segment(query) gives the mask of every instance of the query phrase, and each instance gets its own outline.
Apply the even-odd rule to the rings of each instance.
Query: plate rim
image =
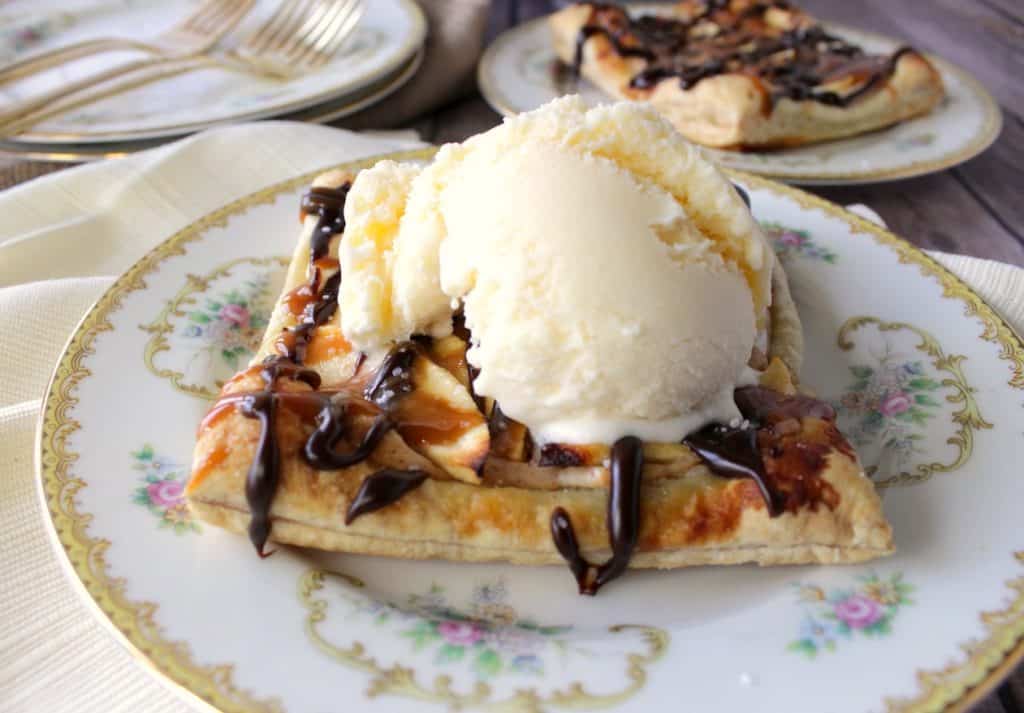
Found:
[[[36,487],[48,538],[73,586],[115,639],[169,688],[212,711],[282,710],[278,699],[259,700],[233,685],[231,664],[196,664],[187,643],[167,638],[153,619],[157,604],[127,599],[118,578],[111,576],[103,554],[110,541],[90,536],[87,531],[92,514],[79,512],[73,495],[88,485],[67,472],[78,456],[67,450],[67,438],[81,427],[68,413],[77,402],[76,387],[92,373],[80,363],[94,352],[91,345],[97,336],[111,329],[109,317],[121,307],[124,296],[146,287],[145,278],[169,258],[186,254],[185,246],[201,238],[208,229],[255,206],[271,203],[280,194],[308,184],[315,175],[331,168],[361,169],[384,159],[411,160],[430,158],[439,147],[428,147],[379,154],[310,171],[241,196],[201,216],[163,240],[122,273],[89,308],[70,335],[48,381],[36,427],[33,456]],[[963,281],[925,252],[889,231],[822,198],[771,179],[736,170],[722,170],[729,177],[783,196],[808,209],[817,209],[894,250],[900,263],[917,265],[925,278],[937,278],[944,291],[943,296],[963,302],[965,318],[977,318],[984,326],[978,338],[1001,346],[998,358],[1009,362],[1009,388],[1024,389],[1024,341],[1003,318]],[[899,706],[904,713],[942,709],[961,713],[988,694],[1024,657],[1024,618],[1001,625],[987,624],[978,645],[939,671],[916,671],[917,690]],[[1018,586],[1015,595],[1004,596],[1005,613],[1024,607],[1024,586]],[[1024,576],[1005,580],[1002,586],[1024,585]],[[1024,551],[1010,553],[1024,565]]]
[[[955,75],[979,101],[984,114],[982,125],[973,137],[958,149],[938,158],[912,162],[901,167],[869,171],[850,171],[819,174],[799,169],[759,171],[748,167],[742,170],[759,176],[802,185],[833,186],[888,182],[931,174],[959,165],[982,153],[996,141],[1002,130],[1004,121],[1001,108],[989,91],[973,74],[958,65],[931,52],[924,52],[925,57],[940,68],[940,72]],[[525,22],[508,29],[497,36],[486,49],[478,64],[476,78],[481,95],[492,108],[504,117],[517,114],[494,79],[493,67],[500,49],[519,35],[537,31],[538,26],[547,22],[549,14]],[[880,41],[901,44],[897,38],[842,23],[822,21],[822,24],[842,34],[850,31]],[[641,2],[630,6],[638,10],[649,10],[665,6]],[[884,133],[890,126],[876,130]]]
[[[296,112],[329,102],[333,98],[342,96],[347,92],[356,93],[410,61],[416,53],[424,48],[428,30],[428,23],[423,9],[413,0],[395,0],[412,21],[409,34],[395,52],[394,56],[362,81],[338,91],[336,86],[273,108],[258,109],[215,120],[183,123],[162,128],[141,130],[67,132],[55,131],[49,132],[29,131],[4,139],[10,143],[55,144],[79,142],[85,144],[168,138],[219,126],[274,117],[286,113]]]

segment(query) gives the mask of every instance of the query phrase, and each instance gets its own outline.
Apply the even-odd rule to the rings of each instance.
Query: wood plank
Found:
[[[1024,7],[1019,0],[977,0],[1007,19],[1024,25]]]
[[[1002,134],[989,150],[953,170],[954,176],[976,193],[979,201],[1018,241],[1024,242],[1024,203],[1019,192],[1024,184],[1024,118],[1011,114],[1005,114]]]
[[[919,247],[975,256],[1024,266],[1024,245],[1016,240],[975,198],[964,186],[947,172],[888,184],[861,186],[820,188],[813,191],[839,204],[863,203],[879,213],[891,230]]]
[[[500,123],[501,118],[480,96],[474,96],[450,105],[436,115],[437,129],[433,138],[434,143],[440,144],[449,142],[462,141],[475,134],[486,130]]]

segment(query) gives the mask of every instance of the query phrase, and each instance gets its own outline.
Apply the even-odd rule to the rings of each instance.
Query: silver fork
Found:
[[[127,38],[101,38],[79,42],[34,55],[0,68],[0,85],[35,73],[88,56],[118,50],[138,50],[164,58],[183,57],[209,50],[232,29],[253,6],[256,0],[207,0],[192,13],[164,32],[147,41],[140,41]]]
[[[212,66],[281,79],[290,77],[322,67],[343,44],[355,28],[365,9],[364,0],[283,0],[271,17],[244,39],[240,46],[222,57],[204,53],[183,58],[147,60],[143,65],[109,76],[88,80],[21,104],[6,112],[0,112],[0,136],[13,136],[43,120],[93,102],[161,79]]]
[[[347,39],[363,15],[365,8],[364,0],[287,0],[266,24],[243,41],[238,48],[229,52],[228,56],[263,73],[283,78],[293,77],[323,66]]]

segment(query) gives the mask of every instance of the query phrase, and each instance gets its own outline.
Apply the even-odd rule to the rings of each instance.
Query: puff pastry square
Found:
[[[557,56],[614,98],[649,101],[687,138],[703,145],[727,149],[787,147],[860,134],[929,112],[945,94],[940,76],[927,58],[906,46],[889,55],[874,55],[829,33],[791,2],[778,0],[683,0],[654,15],[634,17],[618,6],[586,2],[563,9],[550,17],[549,24]]]
[[[591,562],[614,558],[622,541],[621,523],[609,525],[609,445],[536,447],[524,426],[502,416],[499,405],[475,395],[465,357],[468,336],[458,327],[450,338],[417,340],[391,352],[382,366],[353,351],[342,335],[336,310],[338,235],[317,239],[335,218],[351,175],[334,172],[316,178],[284,290],[253,365],[230,380],[200,427],[187,496],[193,510],[206,522],[249,535],[261,553],[266,540],[314,548],[397,557],[506,562],[535,565],[558,564],[573,553]],[[859,562],[892,552],[891,534],[875,490],[825,405],[799,394],[792,375],[798,372],[803,345],[799,322],[782,269],[776,265],[768,355],[759,355],[762,386],[745,393],[755,420],[747,432],[763,463],[763,477],[723,477],[710,469],[699,452],[701,443],[646,443],[632,453],[642,471],[635,504],[639,522],[628,566],[654,568],[751,562],[771,564]],[[581,590],[591,592],[600,585],[591,575],[581,575]],[[573,543],[566,544],[565,519],[570,520]],[[561,550],[555,543],[552,532],[562,531]]]

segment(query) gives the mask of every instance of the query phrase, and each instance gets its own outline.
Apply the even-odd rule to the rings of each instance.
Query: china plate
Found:
[[[182,74],[110,97],[46,120],[29,131],[8,141],[33,143],[106,142],[176,136],[218,124],[269,117],[304,109],[362,89],[406,64],[422,45],[427,31],[423,13],[413,0],[372,0],[351,37],[329,63],[317,71],[282,82],[218,69],[205,69]],[[128,36],[137,39],[155,35],[195,9],[195,0],[80,0],[74,4],[41,3],[24,0],[0,7],[0,64],[47,49],[88,38]],[[0,103],[14,103],[139,56],[135,53],[117,52],[89,58],[7,85],[0,86]],[[233,46],[266,18],[277,3],[264,0],[222,42],[225,47]]]
[[[804,185],[838,185],[886,181],[931,173],[962,163],[986,149],[998,136],[1002,122],[1001,112],[990,94],[965,71],[940,58],[928,55],[942,76],[947,95],[931,114],[871,133],[855,137],[783,150],[737,152],[705,148],[708,155],[722,165]],[[568,91],[577,91],[592,103],[611,101],[605,94],[585,80],[569,87],[555,70],[556,56],[552,48],[546,18],[539,18],[506,31],[489,46],[478,67],[478,83],[485,98],[498,112],[508,115],[533,109]],[[898,40],[832,23],[824,23],[828,30],[868,50],[887,53],[902,45]],[[658,6],[637,4],[630,7],[649,13]]]
[[[568,569],[416,562],[280,548],[266,561],[255,556],[247,539],[194,521],[181,499],[196,427],[221,383],[248,360],[260,337],[298,231],[298,202],[313,173],[243,196],[172,236],[120,277],[85,317],[70,340],[49,387],[39,431],[40,490],[55,536],[75,576],[113,628],[164,677],[223,711],[437,710],[538,711],[577,709],[732,711],[779,710],[823,712],[961,710],[984,694],[1024,654],[1024,535],[1020,528],[1021,407],[1024,402],[1024,344],[959,280],[899,238],[818,198],[760,178],[736,173],[787,269],[807,332],[805,383],[838,407],[842,426],[883,488],[884,509],[894,525],[897,555],[864,566],[699,568],[672,572],[631,572],[593,598],[579,597]],[[426,159],[434,149],[389,155],[389,159]]]
[[[422,63],[425,52],[421,49],[404,65],[394,72],[355,92],[306,109],[284,114],[274,119],[284,121],[301,121],[315,123],[326,123],[342,119],[371,106],[386,98],[406,84],[415,74]],[[181,137],[171,136],[156,139],[80,144],[35,143],[0,140],[0,155],[24,159],[58,162],[80,162],[122,157],[129,154],[158,146]]]

